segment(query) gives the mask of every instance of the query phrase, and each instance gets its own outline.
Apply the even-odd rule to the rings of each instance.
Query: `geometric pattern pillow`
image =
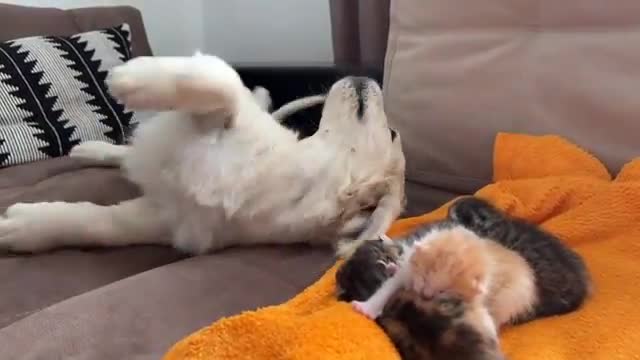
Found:
[[[49,36],[34,36],[0,43],[0,168],[8,166],[67,155],[71,148],[77,144],[89,140],[103,140],[111,143],[122,144],[136,120],[133,112],[129,111],[109,94],[105,81],[109,70],[131,58],[131,32],[128,23],[113,28],[82,33],[67,37]]]

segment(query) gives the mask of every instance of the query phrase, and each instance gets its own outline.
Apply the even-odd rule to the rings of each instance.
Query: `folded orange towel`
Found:
[[[564,240],[584,256],[593,275],[596,293],[582,310],[568,315],[540,320],[504,330],[502,336],[504,352],[513,360],[591,360],[640,359],[640,305],[634,305],[640,298],[640,158],[626,165],[615,180],[611,179],[604,166],[595,158],[564,140],[554,136],[532,136],[501,134],[496,139],[494,162],[494,183],[480,190],[477,195],[490,200],[508,213],[538,223]],[[179,342],[166,355],[165,360],[277,359],[399,359],[391,343],[376,325],[353,311],[348,304],[336,302],[334,294],[334,266],[316,283],[285,304],[248,312],[221,320]],[[392,236],[407,232],[421,224],[445,216],[447,204],[432,213],[396,222],[390,232]]]

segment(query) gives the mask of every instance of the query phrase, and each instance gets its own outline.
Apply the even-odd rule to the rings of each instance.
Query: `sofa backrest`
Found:
[[[151,55],[151,50],[145,30],[141,14],[137,9],[129,6],[105,7],[95,7],[65,10],[54,8],[31,7],[5,4],[0,4],[0,42],[28,36],[45,35],[63,36],[115,26],[125,22],[129,24],[132,30],[132,48],[134,56]]]
[[[492,179],[492,148],[496,133],[500,131],[534,134],[558,134],[575,142],[602,159],[613,174],[621,165],[640,153],[640,45],[640,1],[622,0],[611,3],[595,0],[536,1],[532,0],[391,0],[390,30],[385,67],[385,106],[391,122],[402,134],[407,158],[408,181],[426,187],[445,189],[452,194],[471,193]]]

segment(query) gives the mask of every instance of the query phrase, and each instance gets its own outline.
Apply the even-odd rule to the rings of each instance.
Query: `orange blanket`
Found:
[[[513,360],[593,360],[640,359],[640,265],[640,159],[629,162],[613,181],[605,168],[598,160],[565,140],[554,136],[532,136],[501,134],[496,139],[494,159],[494,183],[480,190],[477,195],[488,199],[509,213],[540,224],[563,239],[585,257],[595,281],[595,294],[581,311],[560,317],[544,319],[504,330],[502,336],[504,352]],[[334,301],[334,267],[317,282],[296,297],[282,305],[264,308],[221,320],[177,343],[166,356],[164,360],[281,359],[381,359],[399,359],[391,343],[374,323],[355,313],[348,304]],[[440,209],[425,215],[396,222],[390,232],[392,236],[407,232],[418,225],[444,216],[447,204]]]

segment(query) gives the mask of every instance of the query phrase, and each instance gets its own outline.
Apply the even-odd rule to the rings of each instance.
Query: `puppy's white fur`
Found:
[[[166,111],[140,125],[134,135],[131,146],[119,146],[96,142],[84,143],[75,148],[71,155],[110,165],[120,165],[129,179],[140,186],[144,196],[112,206],[101,206],[89,203],[51,203],[17,204],[9,208],[0,222],[0,247],[16,251],[40,251],[61,246],[115,246],[150,243],[170,244],[189,253],[197,254],[232,246],[264,243],[321,242],[334,243],[337,239],[372,238],[382,234],[399,214],[404,203],[404,161],[399,136],[392,140],[383,109],[380,87],[373,82],[364,82],[363,97],[358,97],[353,81],[345,78],[335,84],[327,95],[319,130],[313,136],[300,140],[294,132],[284,127],[269,114],[270,100],[261,89],[253,93],[245,87],[236,71],[219,58],[198,53],[192,57],[140,57],[112,70],[107,84],[114,95],[131,109]],[[359,101],[364,101],[364,111],[358,115]]]

